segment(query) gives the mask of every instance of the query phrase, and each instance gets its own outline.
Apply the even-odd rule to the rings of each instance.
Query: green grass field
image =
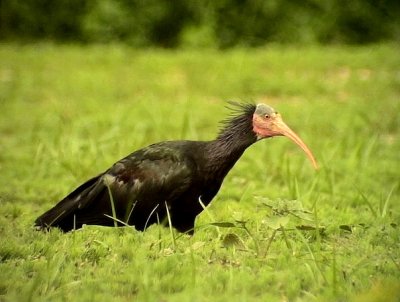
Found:
[[[0,51],[0,301],[382,301],[400,301],[400,58],[397,45],[378,45],[366,47],[272,47],[254,50],[237,49],[226,52],[207,50],[164,51],[160,50],[135,50],[120,46],[55,46],[44,44],[22,46],[2,44]],[[156,225],[142,234],[129,227],[119,229],[94,226],[66,234],[56,230],[46,233],[34,231],[33,220],[83,181],[106,169],[113,163],[134,150],[157,141],[177,139],[208,140],[216,135],[221,120],[230,113],[224,106],[228,100],[264,102],[275,107],[287,122],[313,150],[322,168],[315,172],[303,152],[287,138],[264,139],[249,149],[227,177],[221,190],[209,207],[197,218],[195,236],[183,235]]]

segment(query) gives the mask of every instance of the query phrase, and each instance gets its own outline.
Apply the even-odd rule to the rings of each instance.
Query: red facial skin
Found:
[[[312,153],[305,143],[301,140],[299,136],[286,125],[283,121],[279,113],[273,113],[268,115],[263,116],[258,114],[253,114],[253,130],[256,134],[259,140],[260,139],[276,136],[285,136],[289,138],[302,148],[312,163],[315,169],[318,169],[318,165]]]

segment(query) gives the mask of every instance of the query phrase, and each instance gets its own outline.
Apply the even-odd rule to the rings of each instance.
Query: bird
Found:
[[[194,233],[196,218],[218,193],[225,177],[249,146],[258,141],[276,136],[286,136],[302,148],[316,170],[318,165],[312,152],[296,133],[287,126],[278,112],[270,106],[263,103],[258,104],[230,102],[231,114],[221,124],[220,130],[215,139],[208,141],[177,140],[156,143],[135,151],[117,162],[104,172],[84,182],[53,207],[35,220],[35,227],[41,230],[48,230],[58,228],[65,232],[78,229],[85,225],[120,226],[132,226],[139,231],[144,231],[152,224],[157,223],[175,228],[178,232],[190,234]]]

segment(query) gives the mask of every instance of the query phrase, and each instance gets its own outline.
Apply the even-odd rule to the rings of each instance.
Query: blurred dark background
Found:
[[[179,0],[2,0],[0,5],[0,39],[4,41],[18,41],[27,42],[39,40],[49,40],[63,42],[98,43],[120,42],[137,47],[210,47],[227,48],[235,46],[260,46],[270,43],[363,44],[385,41],[400,41],[400,0],[306,0],[302,1],[292,0],[223,0],[215,1],[195,0],[189,1]]]

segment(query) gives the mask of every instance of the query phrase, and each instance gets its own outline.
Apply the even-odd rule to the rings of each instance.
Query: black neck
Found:
[[[246,149],[257,140],[256,136],[252,128],[252,115],[254,111],[254,107],[249,105],[246,107],[242,107],[241,114],[233,117],[223,122],[224,126],[215,140],[211,141],[207,144],[206,151],[207,164],[206,169],[208,172],[214,175],[214,177],[224,177],[238,160]]]

